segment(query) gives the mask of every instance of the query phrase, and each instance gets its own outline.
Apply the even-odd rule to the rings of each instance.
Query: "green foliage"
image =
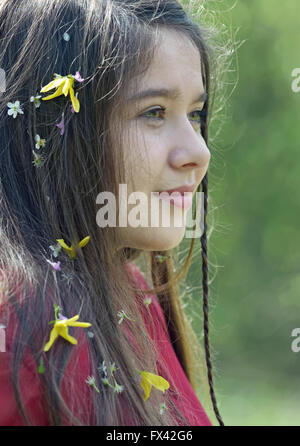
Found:
[[[299,398],[300,354],[291,351],[292,329],[300,326],[300,208],[300,153],[299,136],[300,94],[292,91],[292,70],[300,66],[299,19],[300,5],[298,0],[283,2],[271,0],[247,0],[207,2],[207,8],[215,9],[228,28],[230,23],[234,37],[243,42],[232,59],[235,70],[236,84],[222,112],[223,128],[211,150],[212,158],[208,173],[211,211],[208,223],[213,224],[215,229],[208,243],[208,257],[211,261],[210,276],[217,275],[210,286],[211,318],[211,340],[217,399],[224,424],[299,425],[295,399]],[[198,256],[190,276],[193,285],[199,283],[200,269]],[[233,76],[231,72],[226,75],[231,86]],[[192,298],[199,300],[201,294],[198,290]]]

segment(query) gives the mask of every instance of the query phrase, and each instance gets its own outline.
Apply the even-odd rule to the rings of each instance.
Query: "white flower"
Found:
[[[36,147],[35,145],[36,149],[40,149],[40,147],[44,147],[46,142],[46,139],[41,139],[39,135],[37,135],[39,134],[35,135]]]
[[[118,323],[121,324],[126,316],[125,312],[122,310],[123,311],[119,311],[117,314],[117,316],[121,319],[119,319]]]
[[[10,103],[7,104],[8,108],[9,106],[8,115],[13,115],[13,118],[16,118],[18,113],[20,114],[24,114],[21,107],[20,106],[20,101],[15,101],[15,103],[8,102]]]
[[[58,255],[62,247],[58,242],[57,245],[54,246],[52,245],[48,247],[53,251],[53,255],[54,257],[58,257]]]
[[[148,298],[144,298],[143,302],[146,307],[148,307],[152,302],[152,300],[149,296]]]
[[[114,363],[110,363],[110,371],[112,375],[117,369],[115,363],[114,361]]]
[[[95,377],[93,376],[88,376],[88,377],[85,382],[92,387],[99,393],[99,390],[97,386],[96,387]]]
[[[103,363],[98,367],[99,372],[100,372],[104,373],[105,377],[107,375],[107,371],[105,363],[105,361],[101,362]]]
[[[66,31],[63,35],[63,39],[66,41],[69,41],[70,40],[70,36]]]
[[[67,285],[69,285],[69,284],[72,280],[72,275],[70,274],[65,274],[63,271],[62,276],[65,281],[66,281]]]
[[[39,108],[41,103],[39,100],[42,96],[40,95],[36,95],[38,96],[31,96],[30,101],[30,102],[34,102],[35,108]]]
[[[135,320],[132,319],[128,317],[124,310],[117,312],[117,316],[120,318],[118,322],[118,324],[121,324],[125,318],[126,319],[127,319],[134,322]]]
[[[86,383],[90,385],[94,385],[95,383],[95,378],[92,376],[88,376],[87,380],[86,378]]]
[[[167,408],[166,404],[165,403],[161,403],[160,406],[160,414],[162,415]]]
[[[119,385],[116,381],[115,383],[114,390],[116,393],[120,393],[124,390],[124,386],[123,385]]]
[[[37,167],[41,167],[44,163],[45,159],[40,155],[34,152],[34,150],[32,150],[33,156],[34,154],[34,159],[33,164]]]

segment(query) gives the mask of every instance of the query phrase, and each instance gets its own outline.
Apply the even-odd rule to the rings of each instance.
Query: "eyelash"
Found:
[[[161,112],[165,113],[166,109],[165,107],[157,107],[152,109],[151,109],[141,115],[141,117],[145,118],[146,119],[153,119],[155,120],[156,118],[146,116],[148,115],[148,114],[153,112],[157,112],[161,111]],[[205,111],[204,109],[202,110],[196,110],[190,113],[197,113],[199,117],[199,121],[192,121],[201,125],[205,118]],[[162,118],[157,118],[160,119],[164,119]]]

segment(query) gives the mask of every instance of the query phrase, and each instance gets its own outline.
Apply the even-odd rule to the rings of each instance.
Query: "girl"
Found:
[[[5,73],[5,91],[0,98],[1,127],[0,132],[0,321],[5,337],[5,346],[0,354],[0,425],[212,425],[195,394],[199,369],[194,358],[200,358],[195,337],[183,312],[177,287],[190,262],[194,239],[184,268],[175,278],[172,251],[183,239],[185,227],[174,224],[187,211],[171,202],[170,212],[175,221],[165,228],[161,221],[155,226],[119,224],[123,202],[119,185],[126,185],[128,194],[142,194],[145,199],[138,210],[144,217],[150,209],[150,194],[186,186],[194,193],[203,185],[205,217],[207,210],[207,172],[210,156],[207,146],[207,115],[211,108],[210,72],[209,67],[210,53],[203,30],[190,20],[177,0],[3,0],[0,6],[0,65]],[[208,337],[206,220],[201,238],[202,251],[206,357],[211,398],[218,421],[223,424],[217,408],[212,379]],[[132,261],[147,253],[154,288],[150,288],[145,278]],[[104,203],[103,197],[109,198],[106,220],[99,205]],[[130,202],[125,217],[134,209]]]

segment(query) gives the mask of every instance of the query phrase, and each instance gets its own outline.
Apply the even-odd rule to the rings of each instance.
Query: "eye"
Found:
[[[166,110],[166,108],[162,107],[156,107],[142,114],[141,117],[152,120],[158,120],[156,119],[162,120]],[[204,121],[205,117],[205,110],[198,109],[190,113],[190,115],[192,115],[191,121],[199,125]],[[157,116],[152,116],[155,115]]]
[[[196,115],[196,120],[200,125],[205,119],[205,110],[201,109],[203,110],[197,109],[199,110],[196,110],[190,113],[192,114],[196,114],[195,117]]]
[[[166,110],[165,108],[161,107],[156,107],[158,108],[154,108],[150,110],[149,110],[140,116],[147,118],[145,119],[157,119],[157,115],[156,117],[153,116],[149,117],[149,114],[155,114],[160,112],[164,114]],[[163,118],[158,118],[161,119]]]

